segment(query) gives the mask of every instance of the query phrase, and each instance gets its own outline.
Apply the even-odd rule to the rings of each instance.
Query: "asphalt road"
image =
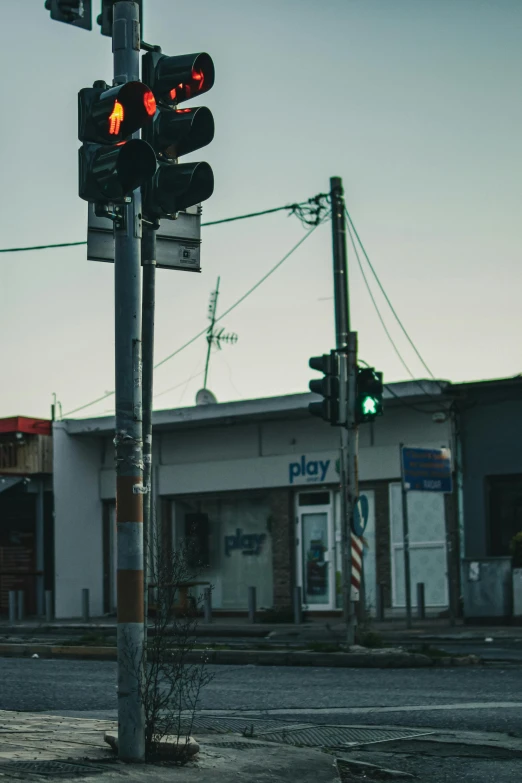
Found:
[[[337,723],[367,724],[510,732],[522,737],[522,712],[521,671],[519,667],[474,667],[439,669],[397,669],[393,670],[246,666],[209,666],[215,678],[202,693],[201,709],[264,713],[291,720]],[[0,708],[10,710],[72,712],[87,716],[117,715],[116,663],[37,659],[0,658]]]

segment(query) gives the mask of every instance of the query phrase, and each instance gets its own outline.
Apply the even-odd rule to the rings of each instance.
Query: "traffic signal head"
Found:
[[[79,151],[79,198],[97,203],[104,202],[118,203],[153,176],[156,168],[156,160],[153,150],[146,142],[136,139],[131,139],[113,146],[93,144],[83,144]]]
[[[312,392],[323,397],[322,401],[308,403],[308,409],[311,414],[329,422],[333,425],[339,425],[343,416],[340,406],[341,384],[339,355],[334,351],[329,354],[310,358],[309,366],[313,369],[323,373],[324,377],[310,381],[309,387]]]
[[[78,96],[78,136],[83,145],[79,151],[79,194],[82,199],[98,203],[120,203],[136,189],[152,178],[156,170],[156,156],[147,141],[131,138],[133,133],[152,121],[156,108],[155,96],[146,85],[136,80],[110,88],[103,82],[97,82],[93,88],[82,89]]]
[[[206,53],[197,53],[170,57],[157,52],[148,52],[143,58],[143,79],[150,87],[154,93],[158,102],[164,105],[172,106],[200,95],[211,89],[214,84],[215,74],[214,65],[211,57]]]
[[[45,0],[45,8],[50,11],[51,19],[67,23],[80,28],[88,30],[92,30],[92,0]]]
[[[371,421],[383,414],[383,406],[382,402],[383,390],[383,373],[376,372],[374,368],[364,368],[358,367],[357,376],[357,387],[355,416],[357,423],[362,423]]]
[[[178,104],[210,89],[214,83],[214,65],[209,55],[205,53],[169,57],[157,52],[147,52],[143,58],[143,78],[153,92],[157,105],[157,111],[152,123],[144,129],[143,137],[154,149],[158,162],[158,168],[151,182],[143,187],[143,212],[149,218],[175,217],[176,213],[209,198],[213,194],[214,182],[212,168],[206,163],[178,163],[178,158],[209,144],[214,136],[214,121],[211,111],[206,107],[178,108]]]
[[[133,81],[110,88],[106,86],[81,89],[78,95],[78,136],[81,141],[88,141],[103,144],[113,144],[123,141],[152,120],[156,111],[156,102],[152,92],[143,82]]]

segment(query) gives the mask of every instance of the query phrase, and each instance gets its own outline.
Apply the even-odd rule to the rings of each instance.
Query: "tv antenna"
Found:
[[[207,382],[212,346],[215,346],[218,350],[222,350],[222,344],[228,344],[233,345],[237,343],[239,336],[235,333],[227,333],[224,326],[216,328],[216,321],[217,305],[219,293],[220,277],[218,277],[215,290],[211,292],[208,309],[208,317],[210,321],[210,325],[206,335],[207,343],[207,350],[203,388],[198,394],[201,400],[200,404],[204,404],[203,398],[205,397],[205,402],[209,402],[203,393],[204,391],[207,396],[211,396],[215,402],[214,396],[207,388]]]

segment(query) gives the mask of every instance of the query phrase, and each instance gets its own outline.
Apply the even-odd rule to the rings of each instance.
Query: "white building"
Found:
[[[203,577],[213,585],[213,609],[223,613],[246,612],[248,587],[256,585],[258,607],[290,610],[294,585],[302,586],[304,608],[317,613],[339,612],[340,596],[339,430],[310,416],[306,408],[315,395],[302,394],[154,412],[153,422],[153,495],[161,528],[174,544],[192,528],[203,561],[207,562]],[[57,421],[54,426],[55,561],[56,617],[63,618],[81,615],[81,588],[89,588],[92,615],[111,613],[115,607],[115,516],[114,417]],[[377,583],[384,583],[388,604],[396,611],[404,610],[404,583],[399,444],[421,447],[451,447],[451,420],[443,383],[426,381],[392,384],[385,392],[385,416],[360,428],[359,492],[368,497],[370,514],[365,536],[365,582],[367,603],[374,608]],[[446,530],[458,529],[453,497],[432,493],[409,493],[409,512],[412,583],[425,582],[426,604],[435,611],[443,611],[448,604]],[[447,411],[442,423],[433,421],[433,411]]]

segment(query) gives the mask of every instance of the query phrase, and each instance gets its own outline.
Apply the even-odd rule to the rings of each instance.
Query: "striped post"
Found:
[[[351,601],[358,601],[359,597],[362,577],[362,568],[363,548],[362,539],[352,532],[351,537],[351,552],[352,572],[351,576],[352,592]]]

